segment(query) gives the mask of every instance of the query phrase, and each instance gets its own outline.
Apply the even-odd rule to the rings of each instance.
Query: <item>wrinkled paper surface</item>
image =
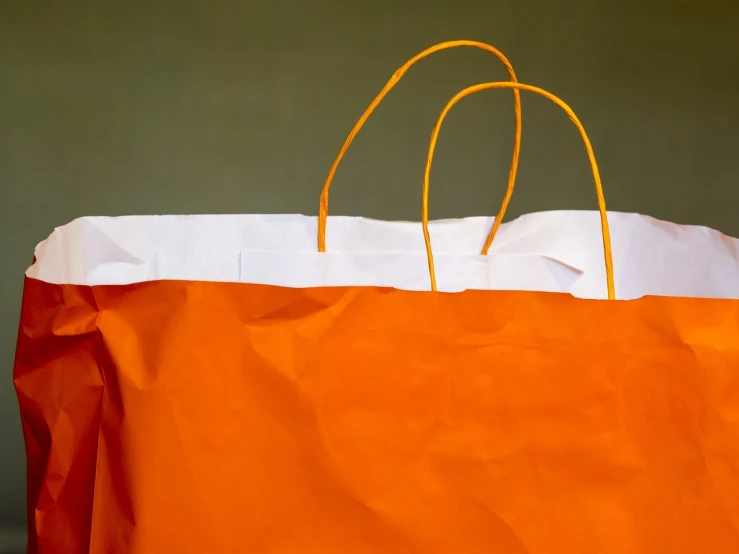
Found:
[[[281,553],[574,554],[610,553],[733,554],[739,551],[739,301],[658,297],[622,302],[576,299],[572,295],[514,291],[471,291],[443,294],[363,287],[304,289],[233,283],[166,281],[110,286],[55,285],[28,278],[25,287],[15,377],[28,449],[30,554],[151,553],[205,554]]]
[[[82,218],[56,230],[36,251],[37,263],[28,270],[28,276],[53,283],[84,284],[123,284],[163,279],[238,282],[296,287],[341,286],[378,286],[414,290],[429,290],[430,280],[420,223],[389,222],[350,217],[329,217],[327,229],[327,253],[318,253],[316,218],[297,215],[221,215],[213,216],[143,216]],[[432,222],[431,231],[439,291],[457,292],[465,289],[567,292],[582,298],[606,298],[604,259],[599,214],[594,211],[556,211],[528,214],[501,226],[488,256],[478,255],[493,219],[484,217]],[[703,227],[676,225],[640,215],[611,212],[609,218],[614,257],[616,292],[619,300],[651,295],[739,298],[739,240]]]
[[[299,216],[172,216],[81,219],[59,229],[40,245],[26,277],[14,374],[28,455],[29,554],[286,553],[446,554],[739,553],[739,299],[736,240],[704,228],[679,226],[632,214],[610,214],[618,298],[637,300],[609,302],[576,297],[605,298],[605,273],[597,212],[550,212],[525,216],[502,226],[489,257],[478,253],[492,220],[479,218],[432,223],[439,289],[457,294],[431,294],[420,224],[331,217],[326,255],[315,252],[316,219]]]

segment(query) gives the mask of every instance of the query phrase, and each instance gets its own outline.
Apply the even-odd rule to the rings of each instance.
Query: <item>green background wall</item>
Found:
[[[464,37],[490,42],[508,54],[523,81],[543,86],[568,101],[588,129],[600,161],[609,209],[640,212],[676,222],[708,225],[737,237],[739,189],[739,4],[709,0],[630,0],[621,1],[549,0],[445,1],[237,0],[124,2],[0,0],[0,368],[0,527],[24,524],[24,451],[11,374],[23,276],[35,246],[55,227],[85,214],[316,212],[319,192],[328,167],[349,129],[392,72],[413,54],[436,42]],[[420,212],[420,186],[429,134],[439,111],[450,96],[468,84],[505,78],[505,72],[494,57],[476,50],[456,49],[423,61],[399,84],[359,136],[338,173],[332,195],[332,213],[418,220]],[[452,113],[441,136],[432,184],[431,209],[434,218],[495,214],[505,186],[513,134],[511,93],[489,90],[464,101]],[[578,136],[568,119],[546,100],[525,93],[523,147],[519,180],[509,216],[546,209],[595,209],[587,161]]]

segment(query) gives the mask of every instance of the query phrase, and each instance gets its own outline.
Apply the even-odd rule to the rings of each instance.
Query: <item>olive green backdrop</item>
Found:
[[[74,1],[0,0],[0,369],[0,526],[23,525],[25,464],[21,430],[11,376],[23,276],[35,246],[57,226],[83,215],[182,213],[316,213],[319,193],[328,167],[351,126],[394,70],[413,54],[438,41],[466,38],[488,41],[509,55],[522,81],[543,86],[569,102],[588,129],[600,162],[609,209],[639,212],[682,223],[709,225],[737,237],[739,188],[739,4],[706,0],[510,0],[480,1],[344,0]],[[505,71],[491,55],[468,48],[436,54],[413,69],[366,125],[337,174],[331,203],[332,213],[418,220],[421,180],[429,134],[443,103],[462,87],[482,81],[505,79]],[[431,210],[434,218],[495,214],[505,186],[513,134],[512,99],[508,91],[487,91],[465,100],[454,109],[441,135],[432,181]],[[595,209],[595,197],[579,135],[564,114],[546,100],[524,93],[524,129],[520,176],[509,216],[547,209]]]

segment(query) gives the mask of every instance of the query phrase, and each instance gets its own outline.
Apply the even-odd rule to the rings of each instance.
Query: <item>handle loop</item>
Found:
[[[429,182],[432,163],[438,137],[441,127],[448,113],[455,104],[465,97],[484,90],[493,89],[504,89],[524,90],[536,93],[549,99],[563,110],[575,125],[580,133],[589,159],[594,180],[601,222],[607,283],[608,299],[615,300],[615,292],[611,243],[607,217],[606,206],[600,175],[592,146],[584,128],[574,112],[566,103],[556,96],[541,88],[516,82],[489,82],[468,87],[454,96],[443,109],[432,132],[424,176],[422,208],[422,223],[427,255],[432,290],[437,291],[433,256],[428,225],[428,204]]]
[[[465,40],[443,42],[430,47],[409,60],[397,70],[362,115],[349,134],[331,166],[320,197],[318,225],[318,252],[326,252],[325,238],[329,203],[329,190],[337,168],[344,155],[355,137],[369,117],[384,98],[410,68],[417,62],[433,53],[443,50],[462,46],[478,48],[494,54],[504,65],[512,82],[517,82],[517,78],[511,64],[504,54],[492,46],[482,42]],[[514,97],[515,135],[513,152],[506,192],[499,211],[481,253],[486,253],[504,216],[513,192],[518,165],[520,150],[522,120],[520,94],[519,89],[513,89]]]

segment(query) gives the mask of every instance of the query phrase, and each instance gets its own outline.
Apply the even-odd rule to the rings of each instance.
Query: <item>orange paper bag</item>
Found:
[[[422,244],[428,291],[379,286],[384,254],[332,252],[326,230],[365,229],[357,222],[327,218],[329,176],[317,221],[296,218],[228,219],[229,228],[302,234],[312,228],[317,252],[305,252],[299,244],[243,248],[231,256],[210,250],[225,215],[202,219],[133,218],[86,222],[61,229],[37,249],[37,260],[26,276],[15,371],[28,457],[29,547],[30,554],[305,553],[543,554],[739,552],[739,300],[663,295],[616,301],[616,290],[629,276],[614,271],[608,216],[591,147],[577,118],[559,99],[537,88],[511,81],[478,85],[462,92],[446,107],[432,137],[417,241],[404,246],[405,227],[372,227],[398,241],[397,260],[415,259]],[[453,266],[488,271],[480,255],[448,247],[460,226],[428,222],[428,186],[433,148],[444,115],[459,98],[488,87],[522,89],[544,94],[566,110],[585,138],[598,192],[604,300],[544,291],[561,283],[540,252],[498,253],[489,269],[521,267],[507,258],[528,255],[547,274],[524,290],[496,290],[493,284],[446,293]],[[489,232],[475,239],[485,248],[509,231],[496,220]],[[297,260],[321,271],[283,275],[286,260]],[[267,251],[258,269],[243,260]],[[342,286],[316,286],[329,273]],[[190,248],[178,255],[171,231]],[[529,226],[518,243],[540,236]],[[397,272],[418,270],[398,261]],[[292,281],[270,284],[267,274]],[[643,286],[660,288],[657,276]]]

